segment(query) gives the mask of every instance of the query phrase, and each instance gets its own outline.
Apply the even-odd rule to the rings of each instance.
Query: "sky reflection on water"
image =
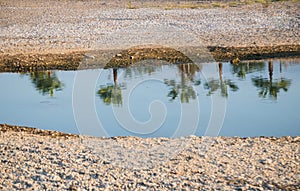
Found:
[[[86,73],[98,71],[99,75],[95,91],[95,107],[100,122],[110,136],[124,136],[128,135],[146,137],[171,137],[180,122],[182,105],[187,108],[199,103],[200,115],[195,135],[203,135],[209,122],[211,112],[211,95],[222,97],[227,103],[225,119],[220,134],[222,136],[271,136],[300,135],[299,118],[300,102],[298,101],[300,94],[300,61],[275,60],[273,61],[247,62],[234,65],[227,63],[211,63],[199,65],[191,64],[165,65],[160,66],[148,64],[142,66],[125,68],[88,70],[80,71]],[[0,123],[4,123],[36,127],[44,129],[56,130],[71,133],[79,133],[74,119],[72,105],[72,90],[76,71],[47,71],[27,74],[5,73],[0,73],[0,87],[2,93],[0,103]],[[128,100],[132,116],[142,124],[150,120],[149,106],[157,99],[166,110],[165,120],[161,127],[151,133],[144,135],[131,132],[121,126],[115,118],[114,107],[122,109]],[[212,71],[216,74],[211,79],[206,71]],[[185,127],[193,123],[186,122]],[[89,125],[88,118],[85,124]]]

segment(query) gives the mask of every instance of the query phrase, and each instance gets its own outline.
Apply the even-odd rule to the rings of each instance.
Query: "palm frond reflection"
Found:
[[[245,79],[247,74],[253,73],[255,72],[264,71],[265,69],[265,62],[240,62],[242,63],[235,64],[231,64],[232,68],[232,72],[234,75],[235,73],[237,77],[241,79]]]
[[[113,69],[113,74],[114,84],[102,85],[98,91],[97,92],[97,93],[104,103],[108,105],[112,104],[116,106],[122,106],[122,85],[120,85],[117,83],[118,79],[118,76],[117,69]]]
[[[230,90],[234,92],[238,90],[239,89],[237,85],[231,80],[227,79],[223,79],[223,64],[221,63],[218,64],[219,75],[219,79],[212,79],[205,83],[204,86],[205,89],[209,89],[208,90],[207,96],[209,96],[216,92],[216,91],[220,89],[221,96],[224,97],[228,97],[228,86]]]
[[[169,97],[171,102],[172,101],[176,99],[176,98],[180,96],[180,99],[181,103],[189,103],[192,98],[192,100],[196,99],[197,95],[197,94],[193,87],[194,86],[200,85],[201,83],[200,79],[196,80],[195,79],[195,73],[201,70],[198,65],[192,64],[181,64],[179,65],[178,66],[179,71],[181,74],[181,79],[180,83],[178,83],[174,80],[165,79],[164,82],[166,85],[170,87],[170,90],[167,96]]]
[[[51,97],[54,96],[54,91],[60,91],[62,90],[64,85],[58,78],[55,72],[49,71],[39,71],[35,72],[31,72],[30,74],[30,78],[36,89],[43,95],[49,94]]]
[[[292,80],[281,77],[278,79],[273,79],[273,76],[274,66],[272,61],[271,60],[268,64],[269,78],[261,77],[263,76],[257,77],[253,77],[252,80],[254,86],[258,88],[259,94],[258,92],[259,97],[263,98],[267,98],[268,97],[276,100],[281,89],[282,90],[286,92],[287,92],[291,84],[291,81]],[[281,65],[280,63],[280,73],[282,72]]]

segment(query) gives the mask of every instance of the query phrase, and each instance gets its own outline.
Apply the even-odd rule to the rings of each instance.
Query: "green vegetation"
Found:
[[[121,88],[117,85],[109,85],[107,86],[103,86],[99,89],[97,93],[103,101],[104,103],[108,105],[112,104],[118,106],[122,106],[122,92]]]
[[[207,96],[209,96],[211,95],[219,89],[221,90],[221,96],[224,97],[228,97],[228,88],[226,87],[229,87],[231,91],[236,91],[239,89],[237,85],[233,82],[230,80],[224,80],[223,77],[223,64],[221,63],[218,64],[219,74],[219,79],[212,79],[205,83],[204,86],[205,89],[208,89],[208,93]]]
[[[258,88],[259,92],[259,97],[264,98],[265,98],[268,96],[276,100],[279,92],[282,90],[286,92],[291,84],[291,80],[290,80],[283,78],[276,80],[273,81],[269,79],[260,77],[256,77],[252,79],[253,84]]]
[[[194,64],[181,64],[177,66],[181,74],[181,82],[177,84],[175,80],[169,80],[165,79],[164,82],[166,85],[170,87],[170,91],[167,96],[170,98],[170,102],[171,101],[175,100],[180,94],[180,99],[181,103],[188,103],[192,98],[192,100],[196,99],[196,92],[193,87],[193,85],[200,85],[202,81],[198,80],[194,80],[195,73],[201,69],[196,65]]]
[[[291,84],[291,80],[280,77],[282,78],[273,80],[273,72],[274,68],[273,63],[271,60],[268,64],[269,75],[269,79],[267,78],[260,77],[256,77],[252,78],[252,81],[255,87],[256,86],[258,88],[259,92],[259,97],[266,98],[268,94],[270,98],[277,99],[277,96],[281,89],[286,92],[290,86]]]
[[[181,103],[189,103],[192,98],[192,100],[196,99],[196,92],[193,88],[192,84],[188,83],[185,80],[180,83],[176,83],[176,81],[174,80],[169,80],[165,79],[165,84],[170,87],[170,91],[167,96],[171,99],[169,100],[172,101],[176,99],[176,98],[180,96],[180,99]]]
[[[265,63],[263,62],[253,62],[251,63],[246,63],[232,64],[232,73],[238,75],[236,76],[242,79],[245,79],[247,74],[259,71],[263,71],[265,68]]]
[[[42,94],[44,95],[49,94],[51,97],[54,96],[54,92],[55,90],[58,91],[62,90],[62,89],[64,85],[58,78],[55,72],[50,71],[44,72],[45,71],[41,71],[39,72],[34,72],[30,73],[30,78],[38,91]]]
[[[130,9],[136,9],[138,7],[133,6],[131,1],[129,0],[127,3],[127,8]]]
[[[97,93],[103,101],[104,103],[108,105],[112,104],[118,106],[122,106],[122,90],[120,84],[119,86],[117,82],[118,80],[118,71],[117,69],[113,69],[113,74],[114,84],[112,85],[101,86]]]
[[[230,80],[223,80],[222,78],[219,80],[213,79],[205,83],[204,87],[209,90],[207,96],[209,96],[211,95],[219,89],[221,90],[221,96],[224,97],[228,97],[228,88],[226,87],[229,87],[231,91],[235,92],[236,91],[239,89],[237,85],[233,82]]]

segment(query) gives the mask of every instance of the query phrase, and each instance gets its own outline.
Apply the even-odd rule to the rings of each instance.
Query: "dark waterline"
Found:
[[[205,134],[212,114],[217,111],[211,108],[225,111],[225,119],[218,135],[225,136],[293,136],[300,135],[300,121],[299,117],[300,105],[299,99],[300,95],[300,62],[288,60],[275,60],[259,62],[243,63],[235,65],[228,63],[212,63],[197,65],[193,64],[173,65],[163,65],[159,66],[149,63],[142,66],[119,69],[105,69],[74,71],[57,71],[37,72],[24,74],[10,73],[0,73],[0,86],[1,90],[0,109],[0,123],[5,123],[78,134],[82,133],[92,135],[97,135],[97,128],[102,127],[107,136],[171,137],[176,136],[194,134],[201,136]],[[76,74],[89,76],[96,73],[98,80],[94,82],[81,80],[83,84],[90,83],[95,87],[92,99],[99,126],[92,129],[88,129],[96,123],[88,116],[83,119],[84,126],[77,127],[74,117],[72,101],[74,81]],[[220,108],[212,106],[214,98],[224,103]],[[158,116],[151,118],[151,111]],[[82,103],[86,101],[83,96]]]

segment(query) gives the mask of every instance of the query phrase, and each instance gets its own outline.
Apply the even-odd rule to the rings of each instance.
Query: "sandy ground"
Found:
[[[216,59],[232,59],[237,57],[241,59],[289,56],[299,55],[300,50],[299,9],[299,2],[280,2],[268,4],[252,4],[234,7],[230,6],[225,7],[195,8],[182,8],[182,2],[172,1],[147,1],[143,3],[132,1],[131,6],[127,5],[129,1],[60,1],[55,0],[39,1],[3,0],[0,9],[0,71],[10,71],[16,68],[22,71],[49,69],[73,69],[78,67],[87,52],[95,50],[113,50],[118,49],[122,50],[145,44],[160,45],[176,49],[180,46],[200,46],[207,49]],[[186,1],[198,5],[199,1]]]
[[[103,138],[81,137],[48,131],[0,125],[0,156],[1,161],[0,176],[0,190],[7,190],[300,190],[300,154],[300,137],[286,137],[276,138],[272,137],[240,138],[235,137],[231,138],[219,137],[214,138],[193,136],[175,139],[159,138],[145,139],[133,137],[125,137]],[[176,152],[166,152],[166,149],[174,151],[174,147]]]

